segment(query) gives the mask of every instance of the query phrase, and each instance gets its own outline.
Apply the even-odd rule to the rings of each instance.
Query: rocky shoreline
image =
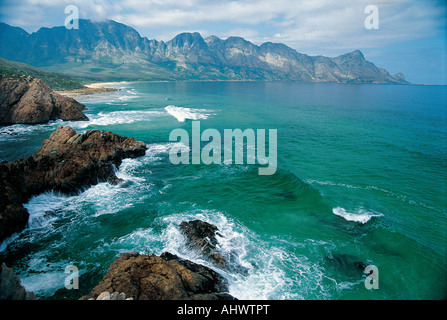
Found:
[[[71,90],[57,91],[56,93],[66,97],[70,97],[71,98],[76,99],[82,96],[101,93],[107,92],[118,91],[118,89],[111,87],[107,86],[93,85],[89,85],[84,88]]]
[[[16,232],[20,231],[26,226],[29,215],[23,205],[30,197],[52,189],[67,194],[75,194],[84,188],[96,184],[100,181],[108,181],[118,184],[119,180],[115,175],[115,168],[119,167],[124,158],[132,158],[143,156],[147,148],[144,143],[133,138],[123,137],[113,133],[96,130],[87,130],[84,134],[79,134],[69,126],[64,127],[59,126],[33,155],[11,162],[0,163],[0,241]]]
[[[0,163],[0,243],[15,233],[21,232],[28,223],[29,213],[23,205],[33,196],[51,190],[67,194],[76,194],[85,188],[104,181],[114,184],[122,182],[114,173],[124,159],[143,156],[147,149],[145,143],[128,137],[123,137],[111,132],[96,130],[88,130],[81,134],[69,126],[61,126],[43,141],[41,147],[30,156],[13,161]],[[154,254],[143,255],[135,252],[124,253],[113,261],[102,281],[80,300],[236,300],[228,292],[228,283],[226,279],[211,268],[181,258],[168,252],[164,252],[158,256]],[[3,112],[0,124],[11,124],[16,123],[31,124],[42,123],[59,118],[66,120],[89,120],[82,112],[86,107],[68,96],[117,90],[109,87],[92,87],[75,91],[63,92],[63,96],[51,91],[42,81],[36,78],[27,77],[20,79],[1,78],[2,101],[0,101]],[[185,237],[188,246],[200,254],[213,265],[222,270],[228,269],[235,265],[233,257],[219,253],[217,236],[221,236],[216,226],[199,220],[182,222],[178,227]],[[14,272],[3,263],[0,267],[0,300],[29,300],[37,298],[32,292],[27,292]]]
[[[154,254],[144,255],[134,252],[129,252],[121,255],[112,262],[107,273],[99,284],[88,295],[84,296],[79,300],[220,300],[238,300],[228,293],[229,288],[227,280],[211,268],[186,260],[168,252],[164,252],[158,256]],[[185,238],[187,245],[198,252],[202,257],[220,269],[227,269],[235,264],[222,254],[217,247],[218,228],[210,223],[199,220],[182,221],[178,226]]]
[[[121,183],[115,174],[115,170],[121,163],[124,158],[133,158],[143,156],[147,149],[145,143],[131,138],[120,136],[111,132],[88,130],[81,135],[69,126],[59,126],[33,155],[11,162],[0,162],[0,242],[11,235],[24,229],[28,221],[29,213],[23,205],[30,197],[52,189],[67,194],[75,194],[84,188],[106,180],[111,184]],[[225,278],[211,268],[186,260],[168,252],[164,252],[158,256],[154,254],[144,255],[130,251],[121,255],[112,262],[107,273],[99,284],[87,295],[80,300],[236,300],[228,292],[228,283]],[[224,269],[234,265],[231,257],[224,256],[218,249],[216,236],[220,236],[217,226],[198,220],[182,222],[178,227],[185,237],[188,246],[196,251],[217,268]],[[3,294],[0,299],[35,299],[34,293],[27,293],[20,284],[20,280],[6,265],[2,265],[0,284]]]

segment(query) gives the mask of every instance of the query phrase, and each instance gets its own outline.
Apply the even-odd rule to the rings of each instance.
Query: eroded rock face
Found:
[[[28,212],[22,205],[32,196],[50,190],[54,190],[69,194],[75,194],[82,188],[96,184],[100,181],[105,181],[109,180],[113,183],[118,183],[119,179],[114,175],[115,167],[119,166],[124,158],[132,158],[143,156],[147,148],[144,143],[133,138],[123,137],[113,133],[96,130],[88,130],[83,134],[77,134],[75,130],[68,126],[64,127],[60,126],[49,138],[43,141],[41,148],[29,157],[8,163],[0,163],[0,241],[15,232],[22,230],[28,221]]]
[[[85,110],[85,106],[72,98],[66,97],[53,92],[44,82],[37,78],[26,77],[20,78],[5,78],[0,76],[0,125],[21,124],[32,124],[45,123],[49,121],[58,119],[76,121],[89,121],[82,111]]]
[[[90,294],[81,298],[81,300],[96,299],[105,292],[118,292],[123,293],[125,297],[137,300],[233,300],[234,298],[226,292],[228,291],[228,285],[225,279],[213,270],[204,266],[194,263],[190,261],[181,259],[175,255],[166,252],[158,256],[153,254],[149,255],[141,255],[134,252],[132,253],[125,253],[113,261],[109,268],[108,272],[100,283],[94,288]]]
[[[21,284],[20,278],[18,278],[16,274],[12,271],[12,269],[7,267],[3,262],[0,266],[0,300],[34,300],[35,296],[33,292],[27,292]]]

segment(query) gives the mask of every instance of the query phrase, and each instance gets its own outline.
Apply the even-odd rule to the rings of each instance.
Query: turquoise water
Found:
[[[80,101],[87,105],[90,122],[58,122],[36,126],[17,125],[0,129],[0,160],[11,160],[31,154],[59,124],[69,124],[78,131],[89,129],[104,129],[145,141],[149,148],[145,157],[125,160],[116,174],[126,181],[116,187],[103,182],[74,197],[49,192],[33,198],[26,205],[31,215],[27,229],[0,244],[0,258],[13,267],[27,289],[35,292],[40,299],[74,299],[86,294],[99,282],[113,260],[122,252],[159,253],[167,251],[214,268],[229,280],[231,294],[240,299],[445,299],[447,284],[447,217],[446,213],[447,149],[447,86],[413,86],[240,82],[155,82],[155,83],[118,83],[119,91],[83,97]],[[214,128],[223,134],[223,129],[277,129],[277,170],[274,175],[258,176],[258,164],[171,165],[168,150],[177,143],[169,141],[169,133],[177,127],[190,131],[193,119],[200,121],[201,129]],[[177,226],[182,220],[201,219],[217,225],[224,237],[220,241],[221,250],[239,255],[239,264],[247,268],[247,272],[218,270],[187,248]],[[65,267],[76,264],[80,271],[79,290],[64,289]],[[365,289],[363,267],[374,264],[379,270],[379,289]],[[176,106],[174,113],[167,113],[166,106]]]

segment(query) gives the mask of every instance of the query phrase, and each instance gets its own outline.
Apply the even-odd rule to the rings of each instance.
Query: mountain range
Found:
[[[366,60],[362,52],[358,50],[333,58],[322,56],[311,56],[300,53],[284,44],[268,42],[258,46],[240,37],[230,37],[224,40],[215,36],[204,38],[197,32],[179,34],[167,42],[154,40],[143,37],[134,29],[126,25],[110,20],[99,22],[79,19],[79,29],[68,29],[63,26],[48,28],[44,27],[31,34],[20,28],[0,22],[0,56],[6,59],[21,62],[53,72],[60,72],[85,79],[114,81],[125,80],[266,80],[273,81],[277,80],[319,82],[365,83],[407,84],[403,74],[390,75],[387,71]]]

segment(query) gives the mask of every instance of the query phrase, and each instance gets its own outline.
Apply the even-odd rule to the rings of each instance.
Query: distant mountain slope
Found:
[[[48,72],[38,68],[23,63],[7,60],[0,57],[0,75],[7,77],[19,78],[25,76],[29,76],[38,78],[48,85],[51,89],[56,90],[67,90],[80,89],[85,87],[81,82],[70,77],[64,74],[58,73]]]
[[[401,73],[393,76],[384,70],[367,61],[359,50],[333,58],[305,55],[283,44],[269,42],[258,46],[240,37],[230,37],[224,40],[214,36],[205,39],[198,33],[182,33],[166,42],[141,37],[137,31],[130,27],[114,21],[92,22],[88,20],[79,20],[79,29],[68,30],[64,27],[42,28],[31,34],[19,28],[0,23],[0,57],[23,62],[52,71],[57,71],[98,80],[186,80],[191,79],[214,80],[280,80],[319,81],[365,83],[407,83]]]

